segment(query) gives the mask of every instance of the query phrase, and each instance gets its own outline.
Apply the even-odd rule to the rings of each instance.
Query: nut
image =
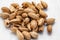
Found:
[[[31,12],[27,14],[29,15],[28,16],[34,19],[39,19],[39,16],[32,12]]]
[[[36,12],[34,10],[30,8],[26,8],[25,10],[24,8],[24,12],[28,12],[26,13],[32,12]]]
[[[10,25],[9,26],[10,20],[6,19],[4,21],[5,27],[7,27],[7,29]]]
[[[28,28],[20,27],[19,26],[20,31],[29,31]]]
[[[36,7],[38,10],[43,9],[44,9],[41,3],[38,3]]]
[[[20,21],[20,19],[13,19],[9,22],[12,23],[19,23]]]
[[[0,14],[0,15],[3,19],[7,19],[9,17],[9,13],[4,13]]]
[[[47,30],[50,34],[52,31],[52,25],[48,25],[47,28]]]
[[[42,17],[46,18],[47,16],[47,14],[42,10],[40,10],[39,13]]]
[[[38,26],[33,30],[32,31],[38,32]]]
[[[4,12],[10,13],[10,9],[6,7],[2,7],[1,10]]]
[[[21,21],[24,19],[20,16],[16,16],[16,19],[19,19]]]
[[[45,7],[45,10],[48,6],[46,2],[41,1],[41,3],[44,9]]]
[[[24,22],[23,21],[21,25],[23,26],[21,27],[26,27]]]
[[[23,8],[25,8],[30,7],[28,6],[32,3],[27,2],[23,2],[22,4]]]
[[[34,30],[37,26],[37,21],[36,20],[32,20],[31,23],[31,28]]]
[[[29,32],[25,31],[22,32],[22,33],[27,40],[30,40],[31,38],[31,36]]]
[[[16,10],[13,6],[10,6],[10,11],[13,12]]]
[[[46,21],[47,24],[53,24],[55,21],[55,19],[53,18],[48,18]]]
[[[29,23],[30,19],[29,18],[25,18],[24,21],[25,24]]]
[[[13,26],[11,26],[10,29],[13,33],[17,33],[16,32],[18,28]]]
[[[31,26],[29,22],[27,25],[27,27],[31,32]]]
[[[31,32],[30,33],[33,39],[34,37],[35,39],[38,38],[38,33],[37,33],[33,31]]]
[[[17,11],[17,15],[21,15],[23,12],[24,11]]]
[[[16,4],[18,3],[12,3],[11,6],[13,6],[15,8],[20,5]]]
[[[24,18],[28,16],[27,13],[23,13],[22,16],[23,18],[24,16]]]
[[[21,33],[18,29],[16,33],[18,35],[16,36],[20,39],[18,40],[24,40],[24,37],[22,33]]]
[[[40,18],[38,21],[38,25],[40,26],[44,24],[44,18]]]
[[[40,26],[39,28],[39,32],[43,32],[44,30],[44,26]]]
[[[11,20],[15,18],[16,17],[16,13],[13,13],[9,15],[9,19]]]

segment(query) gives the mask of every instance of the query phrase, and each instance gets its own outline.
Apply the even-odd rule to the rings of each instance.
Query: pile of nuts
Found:
[[[19,39],[20,40],[26,40],[24,39],[28,40],[31,40],[31,38],[35,38],[34,39],[38,38],[38,32],[43,32],[44,30],[44,25],[48,26],[47,27],[48,34],[49,33],[53,32],[52,31],[52,25],[54,24],[55,20],[54,18],[46,18],[49,16],[44,12],[45,8],[46,10],[48,6],[46,2],[42,1],[39,2],[41,3],[35,4],[34,2],[30,3],[28,2],[24,2],[22,3],[22,7],[20,6],[16,3],[12,3],[10,6],[10,8],[4,7],[1,8],[1,9],[3,13],[0,14],[0,18],[1,16],[4,20],[4,23],[7,28],[10,28],[11,31],[16,34]]]

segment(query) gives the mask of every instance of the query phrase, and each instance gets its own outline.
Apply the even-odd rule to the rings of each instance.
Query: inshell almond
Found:
[[[39,27],[39,32],[43,32],[44,30],[44,26],[43,25]]]
[[[9,13],[4,13],[0,14],[0,15],[3,19],[7,19],[9,17]]]
[[[31,32],[30,33],[33,39],[34,37],[35,39],[38,38],[38,33],[37,33],[33,31]]]
[[[34,29],[37,27],[37,21],[36,20],[32,20],[31,23],[31,28]]]
[[[16,20],[17,19],[21,21],[24,19],[20,16],[16,16]]]
[[[31,26],[29,22],[27,25],[27,27],[31,32]]]
[[[40,18],[38,21],[38,25],[40,26],[44,24],[44,18]]]
[[[4,12],[10,13],[10,9],[6,7],[2,7],[1,10]]]
[[[50,34],[52,31],[52,25],[48,25],[47,28],[47,30]]]
[[[38,10],[43,9],[44,9],[41,3],[38,3],[36,7]]]
[[[24,35],[25,39],[30,40],[31,38],[31,36],[29,32],[25,31],[23,31],[22,34]]]
[[[16,13],[13,13],[9,15],[9,19],[11,20],[15,18],[16,17]]]
[[[42,17],[46,18],[48,16],[44,11],[40,9],[39,13]]]
[[[26,13],[32,12],[36,12],[34,10],[30,8],[26,8],[25,10],[24,8],[24,12],[28,12]]]
[[[23,18],[24,16],[24,18],[28,16],[27,13],[23,13],[22,16]]]
[[[21,33],[18,29],[16,33],[18,35],[16,36],[20,39],[18,40],[24,40],[24,37],[22,33]]]
[[[11,26],[10,29],[13,33],[17,33],[16,32],[18,28],[13,26]]]
[[[39,16],[32,12],[31,12],[27,14],[29,15],[28,16],[34,19],[39,19]]]
[[[18,5],[19,7],[18,3],[13,3],[10,5],[16,8]]]
[[[9,28],[7,27],[11,26],[9,24],[10,20],[6,19],[4,21],[5,27]]]
[[[12,23],[19,23],[20,21],[20,19],[13,19],[9,22]]]
[[[10,11],[13,12],[16,10],[13,6],[10,6]]]
[[[38,32],[38,26],[33,30],[32,31]]]
[[[46,2],[41,1],[42,6],[46,9],[48,6]]]
[[[22,4],[23,8],[25,8],[30,7],[28,6],[32,3],[27,2],[23,2]]]
[[[46,21],[47,24],[53,24],[55,21],[55,19],[53,18],[48,18]]]
[[[29,19],[28,17],[24,19],[24,22],[25,24],[29,23],[30,19],[30,17]]]
[[[28,28],[20,27],[19,26],[20,31],[29,31]]]

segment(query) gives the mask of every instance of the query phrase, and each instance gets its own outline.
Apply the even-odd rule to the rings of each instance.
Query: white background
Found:
[[[53,30],[51,35],[48,35],[46,28],[48,27],[43,28],[45,29],[44,30],[43,34],[39,34],[39,35],[38,39],[35,40],[60,40],[60,0],[42,0],[46,2],[47,2],[48,6],[48,10],[46,11],[44,11],[48,14],[48,18],[52,17],[56,19],[55,24],[53,26]],[[0,40],[18,40],[17,36],[12,33],[11,32],[9,29],[5,28],[3,21],[4,20],[0,18]],[[20,4],[21,6],[21,3],[25,1],[29,1],[29,2],[33,1],[37,3],[41,2],[39,1],[41,0],[0,0],[0,14],[1,12],[1,7],[3,6],[7,6],[8,8],[10,4],[15,2]]]

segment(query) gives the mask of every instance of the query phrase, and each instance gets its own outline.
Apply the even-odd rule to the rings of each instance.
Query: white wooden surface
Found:
[[[46,11],[44,11],[48,14],[48,18],[52,17],[56,19],[55,24],[53,26],[53,30],[51,35],[48,35],[46,28],[45,26],[43,34],[39,34],[39,35],[38,39],[35,40],[60,40],[60,0],[42,0],[46,2],[47,2],[48,6],[48,10]],[[9,29],[5,28],[3,21],[4,20],[0,18],[0,40],[18,40],[17,36],[12,33],[11,32]],[[25,1],[31,2],[32,1],[36,2],[37,3],[41,1],[39,0],[0,0],[0,14],[1,12],[1,7],[5,6],[9,7],[10,4],[15,2],[20,4]]]

